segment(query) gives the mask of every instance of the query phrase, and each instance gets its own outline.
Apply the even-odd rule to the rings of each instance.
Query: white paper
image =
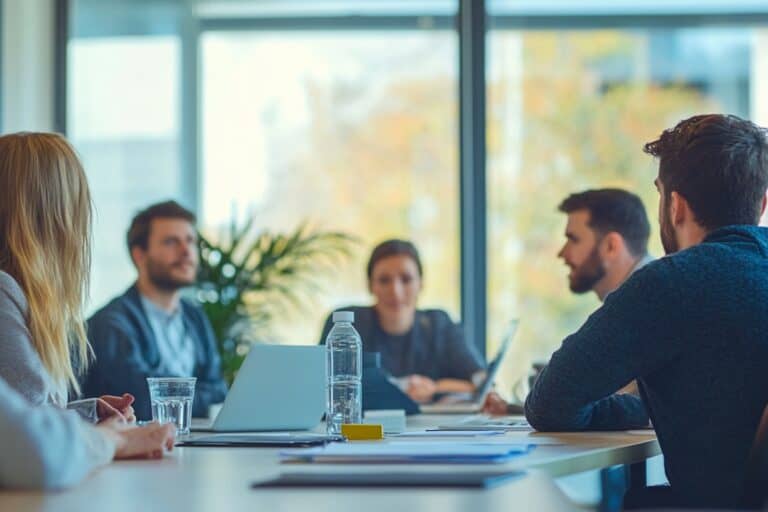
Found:
[[[500,430],[445,430],[439,429],[437,430],[431,430],[419,431],[405,432],[389,437],[471,437],[494,436],[502,435],[504,432]]]
[[[334,443],[321,447],[302,449],[286,450],[280,453],[281,457],[323,462],[446,462],[452,463],[471,462],[475,463],[502,462],[512,456],[526,454],[533,445],[517,443],[496,443],[468,442],[462,443],[441,441],[429,442],[393,442],[362,443],[358,442],[346,443]]]

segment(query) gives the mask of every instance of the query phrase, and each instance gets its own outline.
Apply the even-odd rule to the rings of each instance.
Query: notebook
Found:
[[[443,472],[430,472],[388,471],[371,473],[362,472],[348,473],[350,472],[318,473],[294,472],[282,474],[275,478],[252,484],[252,488],[289,487],[395,487],[422,488],[429,487],[472,488],[492,488],[519,479],[525,475],[523,471]]]
[[[533,446],[528,444],[466,442],[462,443],[444,441],[420,442],[391,442],[363,443],[335,443],[321,447],[302,449],[280,451],[280,458],[285,461],[334,463],[388,463],[475,464],[502,463],[529,452]]]
[[[324,444],[334,441],[343,441],[341,437],[322,434],[304,433],[260,433],[256,434],[217,434],[198,437],[182,440],[175,445],[180,446],[217,447],[303,447]]]

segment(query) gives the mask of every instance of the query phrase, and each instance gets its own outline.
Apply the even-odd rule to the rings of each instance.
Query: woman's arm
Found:
[[[127,426],[118,415],[96,427],[83,421],[76,413],[48,405],[32,406],[0,378],[0,484],[0,488],[36,488],[49,490],[68,487],[76,484],[95,469],[110,462],[114,458],[161,458],[165,451],[173,448],[175,426],[171,424],[151,424],[145,427]]]
[[[0,453],[0,487],[58,489],[76,484],[94,469],[112,460],[116,447],[110,436],[83,422],[77,414],[50,406],[32,406],[0,378]]]
[[[435,393],[473,393],[476,389],[475,385],[470,381],[451,378],[446,378],[444,379],[440,379],[435,382],[436,389]]]
[[[413,400],[420,403],[424,403],[432,401],[435,394],[440,393],[473,393],[475,389],[474,383],[458,379],[442,379],[435,381],[423,375],[413,374],[400,379],[402,383],[399,387]]]

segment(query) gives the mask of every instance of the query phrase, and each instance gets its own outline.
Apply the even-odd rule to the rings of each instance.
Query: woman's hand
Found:
[[[483,412],[490,415],[508,415],[508,403],[495,392],[490,392],[486,397],[483,407]]]
[[[413,400],[420,403],[430,402],[437,389],[436,383],[430,378],[420,375],[415,374],[407,377],[406,394]]]
[[[127,392],[121,396],[103,395],[97,399],[97,412],[100,423],[111,418],[116,417],[121,418],[123,422],[134,424],[136,420],[134,410],[131,404],[135,401],[135,397]]]
[[[101,423],[96,427],[104,432],[114,441],[116,448],[114,459],[158,459],[163,457],[165,450],[172,451],[175,439],[175,426],[171,424],[162,424],[152,423],[141,427],[127,426],[115,416]]]

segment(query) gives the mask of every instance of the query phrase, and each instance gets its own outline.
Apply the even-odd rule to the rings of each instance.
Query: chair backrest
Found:
[[[747,488],[749,500],[757,504],[763,504],[768,498],[768,405],[765,406],[750,452],[747,468]]]

